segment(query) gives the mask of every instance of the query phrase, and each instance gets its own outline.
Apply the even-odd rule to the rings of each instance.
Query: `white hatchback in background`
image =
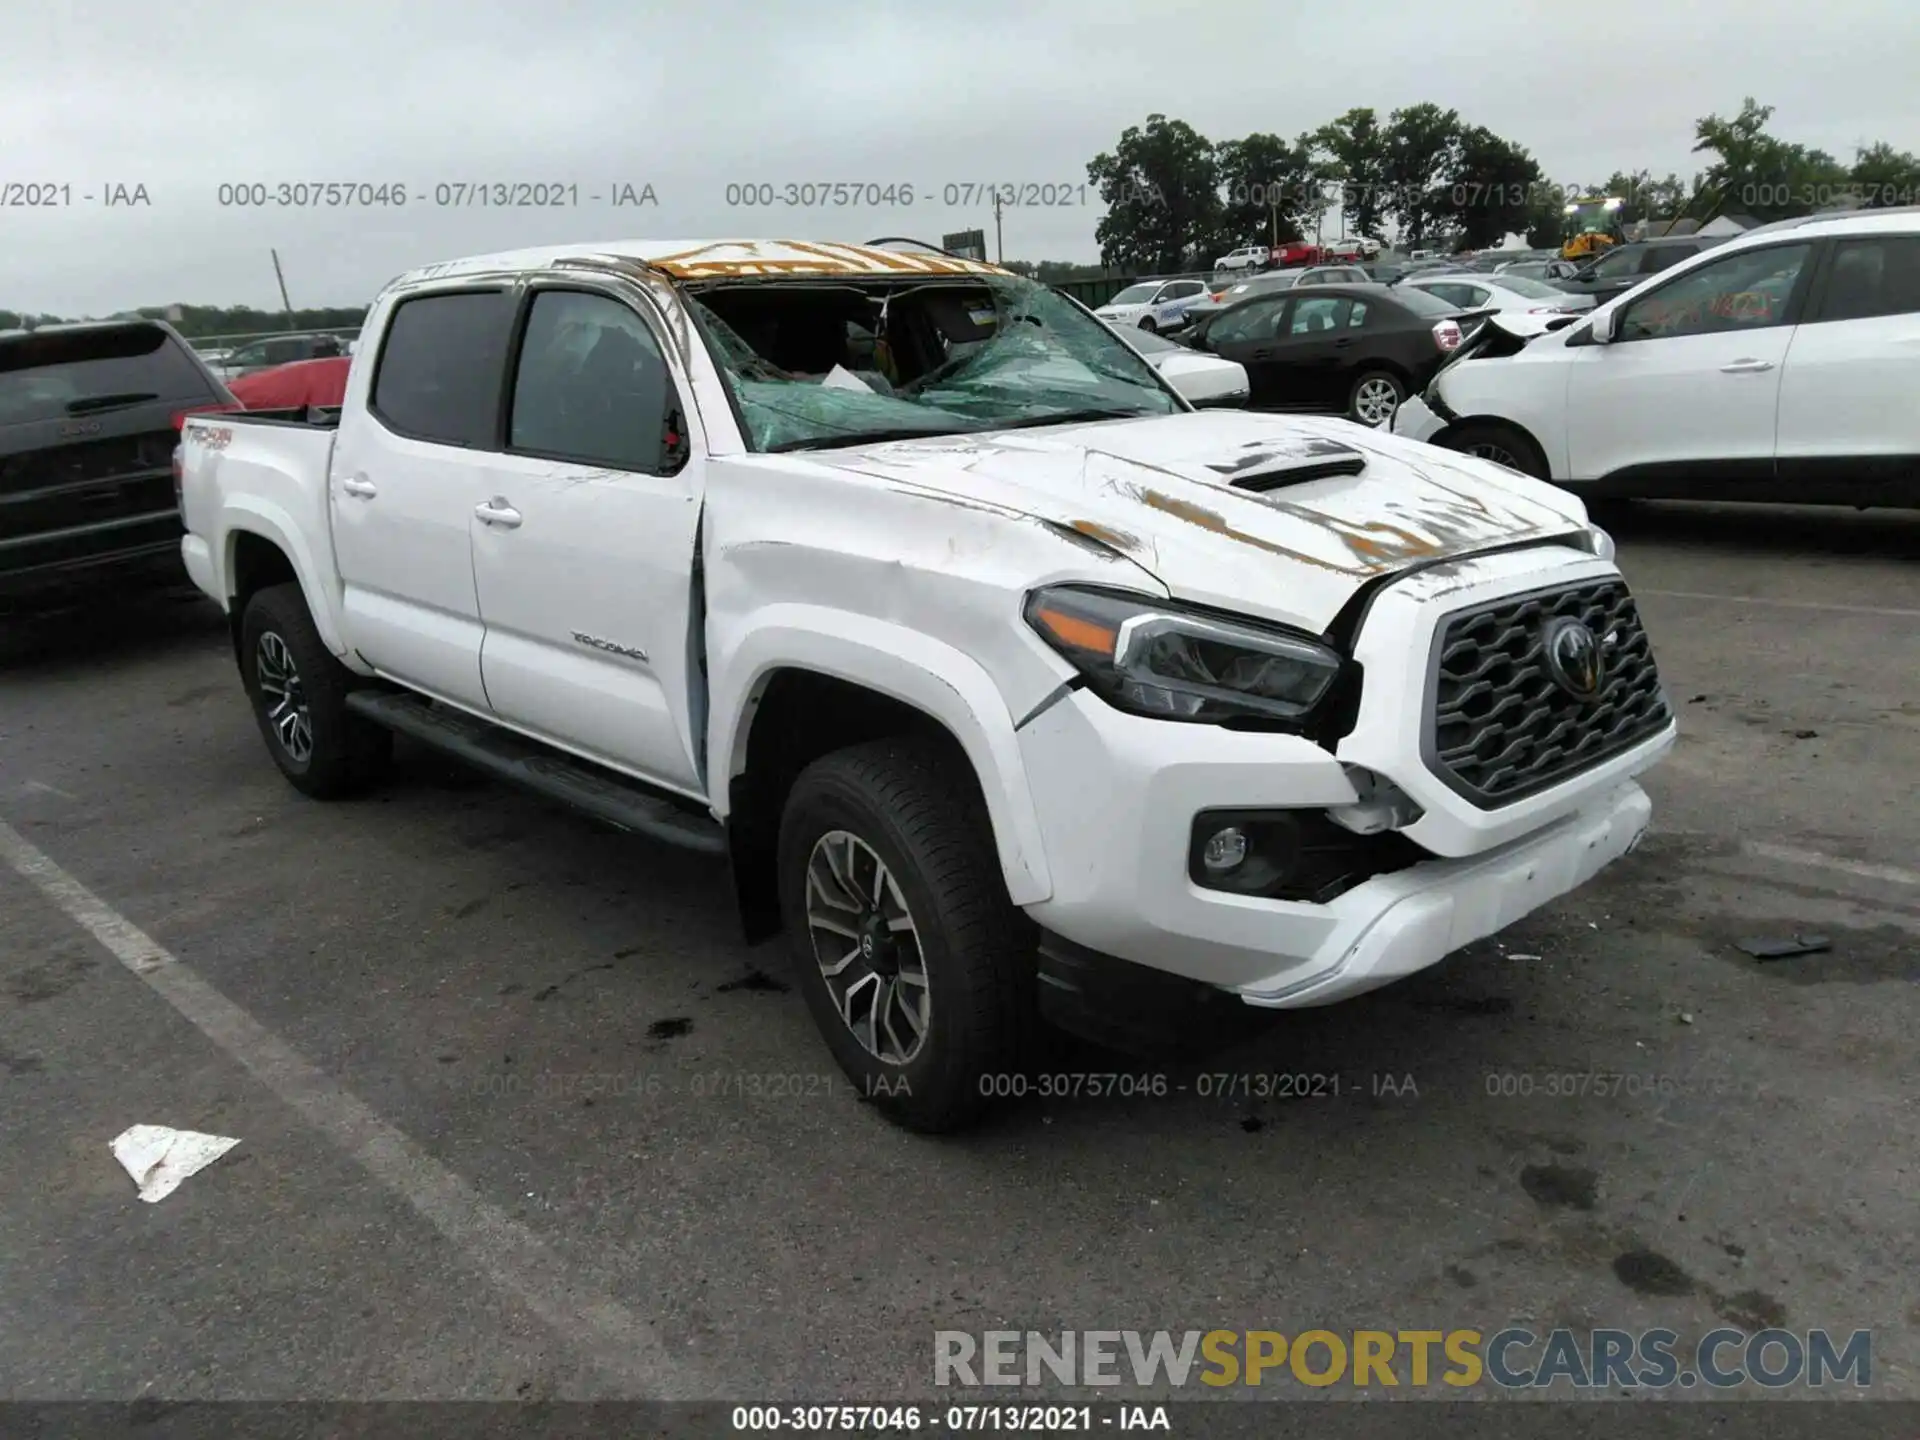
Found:
[[[1920,413],[1912,402],[1920,383],[1920,206],[1808,217],[1766,225],[1681,263],[1597,308],[1589,318],[1491,359],[1471,344],[1395,416],[1396,433],[1488,458],[1593,497],[1760,501],[1920,508]]]
[[[1571,293],[1541,281],[1518,275],[1499,273],[1490,275],[1451,274],[1409,277],[1401,282],[1402,288],[1423,290],[1464,310],[1516,311],[1549,314],[1582,312],[1594,308],[1593,297]]]
[[[1196,279],[1177,279],[1162,281],[1144,281],[1125,288],[1094,311],[1097,317],[1113,325],[1131,325],[1151,331],[1178,328],[1186,322],[1186,311],[1193,304],[1206,298],[1209,292],[1207,283]]]

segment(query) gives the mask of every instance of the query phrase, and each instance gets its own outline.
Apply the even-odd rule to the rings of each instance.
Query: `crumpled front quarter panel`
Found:
[[[1163,597],[1166,590],[1141,568],[1098,539],[1064,536],[1046,523],[1002,508],[846,473],[800,456],[758,455],[710,462],[702,537],[710,698],[709,761],[715,807],[725,814],[730,778],[745,768],[753,705],[771,673],[785,666],[817,671],[890,695],[935,717],[961,741],[980,778],[1015,903],[1034,903],[1049,894],[1043,847],[1015,736],[1015,724],[1054,694],[1074,672],[1025,625],[1020,611],[1029,590],[1048,583],[1105,584]]]

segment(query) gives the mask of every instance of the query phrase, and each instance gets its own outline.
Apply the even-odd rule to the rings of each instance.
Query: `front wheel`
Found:
[[[1158,327],[1152,315],[1145,315],[1138,321],[1138,328],[1149,333],[1158,333]]]
[[[817,760],[799,776],[785,805],[778,850],[782,908],[801,989],[833,1057],[862,1096],[905,1127],[931,1134],[959,1129],[976,1119],[996,1090],[1027,1061],[1037,1021],[1036,931],[1007,895],[982,797],[967,761],[949,747],[914,739],[888,739],[850,748]]]
[[[1460,427],[1444,440],[1448,448],[1489,461],[1537,479],[1550,479],[1546,462],[1536,446],[1525,435],[1502,424],[1474,422]]]
[[[278,768],[297,789],[314,798],[334,798],[360,791],[381,777],[391,757],[392,733],[346,709],[345,700],[356,679],[324,645],[297,584],[289,583],[263,588],[250,598],[243,614],[240,659],[243,681],[268,749]]]
[[[1348,418],[1373,428],[1388,428],[1405,395],[1405,388],[1399,379],[1390,372],[1378,370],[1364,373],[1355,383],[1349,397]]]

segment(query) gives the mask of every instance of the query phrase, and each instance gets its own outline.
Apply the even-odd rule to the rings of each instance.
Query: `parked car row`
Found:
[[[1598,499],[1673,498],[1920,507],[1920,414],[1911,402],[1920,378],[1920,208],[1811,216],[1760,227],[1734,239],[1663,239],[1616,247],[1589,268],[1597,307],[1530,334],[1500,325],[1475,336],[1396,416],[1395,432],[1486,458]]]

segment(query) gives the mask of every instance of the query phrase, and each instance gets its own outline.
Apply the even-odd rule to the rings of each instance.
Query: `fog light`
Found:
[[[1202,862],[1208,872],[1217,875],[1224,874],[1240,866],[1246,858],[1248,851],[1248,837],[1238,826],[1228,826],[1217,831],[1208,838],[1202,851]]]

